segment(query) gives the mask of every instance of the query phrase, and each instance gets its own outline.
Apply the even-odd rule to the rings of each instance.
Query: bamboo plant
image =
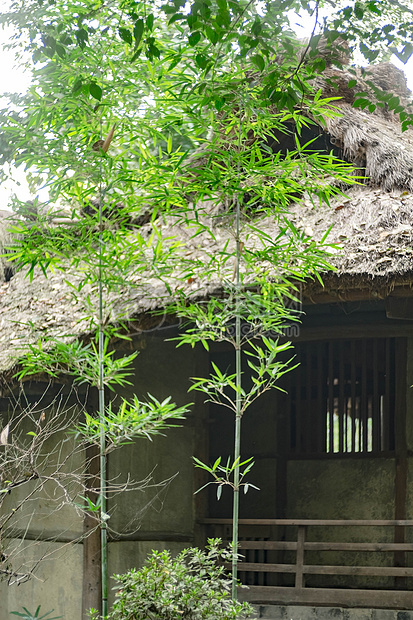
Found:
[[[129,366],[136,354],[118,359],[110,345],[114,337],[124,339],[129,308],[118,309],[117,292],[140,289],[142,296],[154,295],[158,309],[166,306],[189,324],[179,337],[179,344],[202,344],[207,350],[209,341],[227,341],[234,347],[235,369],[233,374],[214,366],[210,377],[195,377],[192,389],[200,390],[213,402],[229,407],[235,414],[234,453],[225,466],[221,458],[213,464],[195,463],[211,474],[219,492],[225,484],[233,488],[233,545],[236,549],[240,489],[254,486],[246,478],[253,461],[240,455],[241,421],[247,409],[263,392],[278,386],[278,379],[293,366],[278,357],[292,346],[279,340],[285,326],[300,317],[292,307],[299,297],[299,283],[328,267],[328,238],[317,243],[288,218],[289,204],[307,193],[327,202],[344,185],[354,182],[351,168],[328,153],[318,154],[300,136],[315,120],[335,115],[334,98],[324,99],[310,82],[320,69],[319,63],[298,61],[300,44],[291,37],[286,13],[261,8],[253,2],[186,2],[175,0],[166,4],[126,2],[98,6],[93,2],[53,3],[40,7],[34,1],[12,11],[8,18],[30,34],[27,45],[36,63],[32,89],[17,102],[21,110],[10,115],[3,111],[5,137],[14,144],[13,162],[27,166],[33,187],[44,182],[48,189],[48,203],[34,220],[14,226],[22,240],[12,249],[11,258],[33,278],[35,270],[64,269],[76,303],[84,307],[84,322],[92,336],[88,343],[79,343],[66,333],[62,339],[40,340],[28,347],[19,378],[41,371],[55,377],[64,373],[99,390],[99,411],[77,426],[78,436],[100,445],[101,475],[99,511],[102,534],[103,617],[107,616],[105,462],[107,451],[133,438],[160,432],[173,419],[181,419],[186,410],[150,397],[148,402],[119,400],[107,405],[107,394],[129,382]],[[185,227],[193,243],[202,242],[201,256],[187,256],[178,228]],[[287,133],[293,136],[295,148],[285,152],[269,147]],[[254,381],[249,391],[243,386],[242,359],[246,359]],[[204,294],[205,287],[219,283],[220,296]],[[269,218],[275,221],[276,234],[267,234],[265,226]],[[228,239],[217,251],[216,231]],[[237,567],[233,562],[233,598],[236,594]],[[147,284],[154,280],[161,284],[153,292]],[[216,244],[210,253],[205,238]],[[63,215],[67,222],[54,224]]]

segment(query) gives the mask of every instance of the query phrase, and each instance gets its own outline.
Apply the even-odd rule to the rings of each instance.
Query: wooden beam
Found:
[[[382,286],[377,285],[375,289],[369,288],[357,288],[343,287],[334,289],[332,285],[327,284],[325,289],[320,289],[313,292],[307,291],[303,286],[303,305],[310,305],[329,303],[336,303],[358,301],[375,301],[383,299],[398,298],[407,298],[413,296],[413,291],[411,283],[390,285],[388,283]]]
[[[360,519],[356,520],[332,519],[239,519],[239,525],[272,526],[272,525],[295,526],[346,526],[344,527],[353,526],[357,527],[368,526],[413,526],[413,520],[402,520],[388,519],[370,520]],[[232,524],[232,519],[228,518],[206,518],[200,520],[201,523],[210,524],[227,525]]]
[[[157,541],[174,542],[184,542],[193,543],[194,539],[193,535],[189,533],[176,532],[170,531],[160,531],[156,530],[152,531],[143,531],[139,530],[129,534],[121,533],[114,535],[108,534],[108,542],[119,542],[126,541],[135,542],[148,541],[153,542]]]
[[[238,562],[238,572],[264,572],[297,574],[297,564],[273,564],[249,562]],[[225,565],[228,569],[232,568],[230,563],[225,563]],[[301,574],[302,577],[302,571]]]
[[[303,570],[304,574],[323,575],[352,575],[375,576],[388,577],[386,576],[397,577],[413,577],[413,568],[402,567],[372,566],[340,566],[318,565],[304,565]]]
[[[241,562],[237,564],[240,572],[261,572],[292,573],[296,573],[296,581],[302,582],[303,575],[307,574],[316,575],[335,575],[358,576],[402,577],[413,577],[413,568],[403,567],[382,566],[378,567],[372,566],[308,565],[302,564],[276,564],[245,562]],[[296,589],[303,586],[296,585]],[[227,567],[230,568],[229,562]]]
[[[306,341],[335,340],[350,339],[354,338],[359,339],[364,338],[413,336],[413,325],[409,323],[407,324],[397,324],[389,322],[383,322],[377,323],[373,323],[361,325],[340,325],[339,329],[334,325],[322,325],[306,326],[305,322],[300,328],[299,335],[297,338],[297,342]]]
[[[337,542],[304,542],[304,550],[313,551],[353,551],[358,552],[362,551],[377,552],[413,551],[413,543],[381,543]],[[297,542],[289,541],[257,541],[251,540],[249,541],[240,541],[239,545],[240,549],[253,549],[276,550],[296,551],[297,547]]]
[[[350,590],[331,588],[308,588],[296,589],[292,587],[266,586],[251,586],[247,588],[239,588],[238,593],[239,600],[255,603],[269,603],[295,605],[305,605],[320,606],[324,605],[338,607],[351,607],[384,608],[391,609],[413,609],[413,591],[374,590],[348,589]]]
[[[83,536],[84,532],[69,531],[66,533],[57,529],[38,532],[34,530],[26,530],[26,528],[13,528],[7,529],[7,538],[12,539],[21,539],[42,542],[52,542],[66,544],[66,543],[79,544],[84,544]],[[135,542],[148,541],[153,542],[157,541],[174,542],[184,542],[193,543],[194,539],[192,535],[188,533],[169,531],[157,531],[159,530],[149,531],[139,530],[133,533],[124,533],[114,534],[108,533],[108,542],[125,542],[123,541]]]
[[[413,297],[406,297],[402,298],[398,297],[388,297],[385,301],[386,316],[391,319],[413,320]]]
[[[25,528],[20,528],[12,527],[2,532],[4,538],[11,539],[45,542],[49,542],[65,544],[69,543],[76,544],[83,544],[83,531],[76,532],[75,530],[65,532],[58,529],[48,529],[47,532],[43,530],[39,531],[34,530],[28,530]]]

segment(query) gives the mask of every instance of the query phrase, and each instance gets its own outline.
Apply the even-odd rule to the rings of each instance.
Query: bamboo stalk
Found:
[[[107,517],[106,510],[106,456],[105,451],[106,437],[104,428],[105,406],[104,377],[104,325],[103,302],[103,233],[103,190],[102,183],[103,171],[101,162],[101,184],[99,194],[99,284],[98,292],[99,298],[99,315],[98,320],[99,324],[98,343],[99,382],[98,389],[99,399],[98,403],[99,409],[99,417],[101,422],[100,433],[100,517],[101,539],[101,569],[102,591],[102,618],[107,619],[107,598],[108,594],[107,577],[107,526],[106,521]]]
[[[240,201],[239,194],[237,194],[236,201],[236,252],[235,263],[236,273],[235,296],[235,353],[236,375],[236,385],[237,389],[236,396],[235,423],[234,452],[234,460],[235,464],[234,473],[233,514],[232,541],[233,550],[232,565],[232,600],[237,601],[237,561],[238,539],[239,534],[238,530],[239,510],[239,485],[240,471],[239,467],[240,457],[241,431],[242,403],[241,391],[242,383],[241,362],[242,364],[241,351],[241,336],[240,295],[241,291],[240,284],[240,258],[243,247],[243,244],[240,239]],[[238,140],[238,174],[240,174],[240,160],[239,156],[241,148],[242,118],[240,124]]]

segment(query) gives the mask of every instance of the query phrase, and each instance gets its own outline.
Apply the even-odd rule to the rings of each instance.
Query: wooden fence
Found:
[[[240,519],[240,553],[244,556],[238,565],[239,575],[242,582],[248,585],[248,589],[240,588],[240,599],[258,603],[298,604],[403,609],[413,609],[413,520],[315,520],[293,519]],[[201,521],[207,528],[208,536],[220,537],[225,541],[230,539],[232,523],[231,519],[205,519]]]

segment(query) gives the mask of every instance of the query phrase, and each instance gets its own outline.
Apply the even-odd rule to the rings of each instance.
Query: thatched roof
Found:
[[[352,108],[351,104],[360,88],[372,91],[369,82],[375,72],[378,87],[383,88],[390,83],[405,104],[409,96],[403,73],[386,63],[359,75],[357,86],[348,89],[348,82],[354,75],[329,67],[323,79],[323,88],[326,95],[337,95],[333,83],[342,84],[343,100],[340,104],[343,116],[326,120],[326,128],[320,127],[342,151],[344,156],[365,172],[365,182],[346,191],[346,196],[333,200],[331,205],[314,206],[310,198],[291,206],[291,217],[296,226],[318,240],[332,226],[329,242],[338,245],[332,252],[331,261],[337,271],[324,277],[324,290],[318,283],[310,282],[304,292],[307,300],[316,301],[329,294],[329,299],[343,299],[352,291],[362,289],[366,298],[370,295],[383,298],[400,288],[408,295],[413,281],[413,130],[402,132],[397,116],[383,108],[377,108],[374,113]],[[23,351],[23,344],[36,342],[43,336],[77,338],[85,336],[90,332],[90,324],[81,320],[84,315],[81,300],[73,299],[72,290],[65,282],[68,274],[56,272],[47,277],[37,271],[32,283],[20,272],[0,286],[0,373],[11,373]],[[111,297],[109,311],[114,317],[121,311],[136,322],[130,324],[136,329],[149,327],[144,315],[169,301],[168,289],[156,280],[142,282],[137,279]],[[225,243],[234,244],[224,218],[213,219],[214,239],[206,233],[193,237],[194,230],[174,223],[171,218],[156,223],[157,228],[165,237],[174,234],[184,243],[185,255],[200,259],[219,251]],[[219,288],[221,282],[202,283],[202,268],[186,283],[189,293],[197,296],[212,294]],[[271,236],[278,232],[276,219],[270,215],[261,215],[252,222]],[[152,224],[147,223],[140,230],[149,232]],[[5,225],[0,230],[0,235],[6,236]],[[82,292],[93,295],[94,291],[89,289]],[[210,217],[205,204],[205,217]],[[250,235],[249,243],[254,243],[254,237]]]

